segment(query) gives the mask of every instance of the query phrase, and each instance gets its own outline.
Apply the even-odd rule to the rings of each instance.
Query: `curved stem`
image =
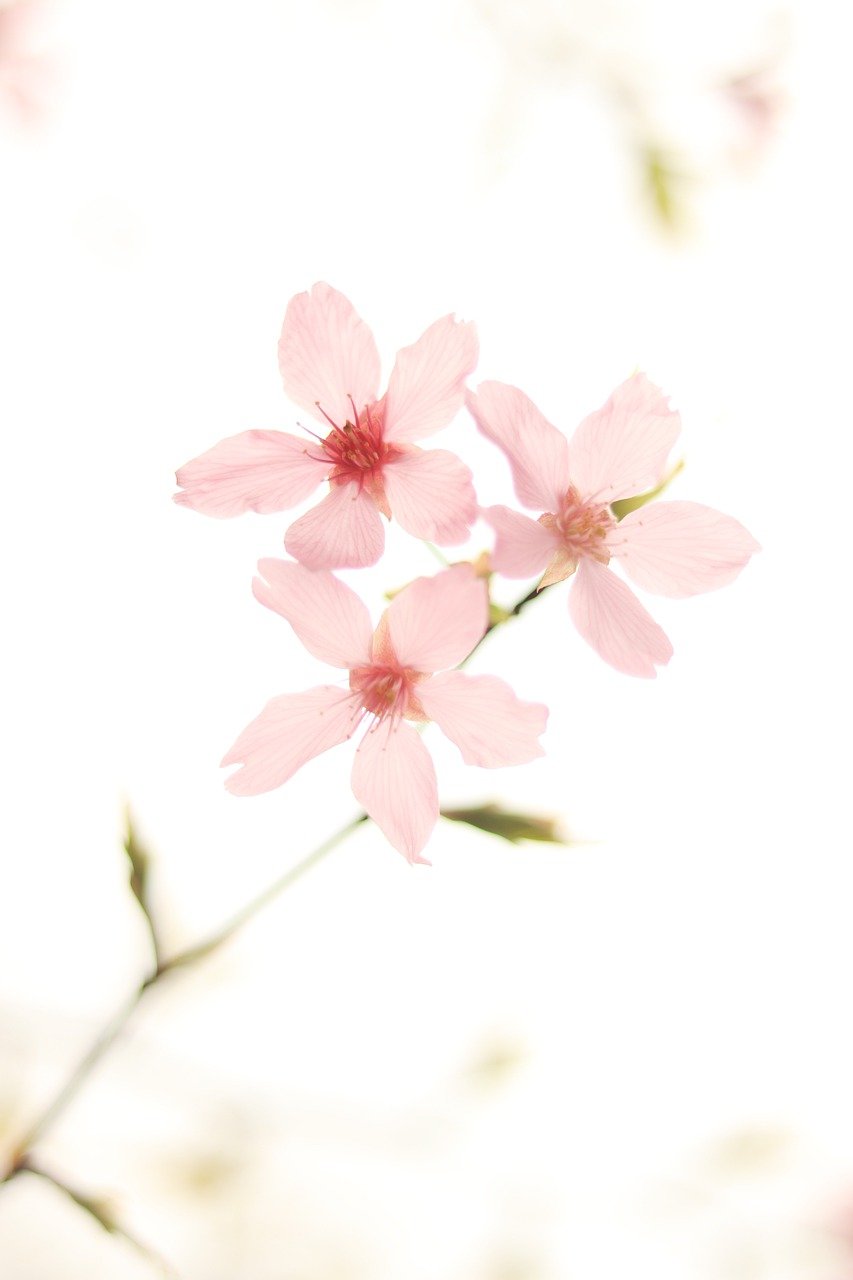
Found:
[[[28,1153],[44,1132],[61,1113],[76,1094],[80,1086],[117,1038],[129,1020],[151,982],[150,978],[145,980],[119,1008],[104,1026],[77,1065],[48,1105],[16,1145],[16,1153],[10,1168],[2,1178],[0,1182],[11,1180],[19,1171],[28,1167]]]
[[[156,967],[120,1006],[98,1034],[86,1052],[50,1102],[17,1144],[15,1154],[9,1168],[0,1177],[0,1186],[28,1168],[35,1172],[28,1159],[31,1149],[71,1102],[94,1069],[123,1031],[146,993],[171,972],[188,967],[203,959],[226,942],[260,911],[300,878],[370,817],[366,812],[361,812],[320,844],[301,861],[289,869],[263,891],[250,900],[228,920],[205,939],[167,958],[161,958],[158,940],[150,920]],[[466,664],[491,632],[520,613],[542,593],[536,586],[501,616],[491,622],[481,638],[460,665]]]
[[[360,825],[369,820],[369,815],[362,811],[348,823],[330,836],[300,862],[291,868],[237,911],[230,919],[217,929],[205,940],[161,962],[153,978],[149,980],[149,985],[171,971],[191,964],[205,957],[232,937],[238,930],[281,893],[306,873]]]
[[[550,584],[541,588],[537,585],[522,597],[501,616],[490,622],[483,635],[460,666],[464,666],[477,651],[491,633],[496,629],[512,619],[520,615],[527,606],[542,595],[550,588]]]
[[[0,1178],[0,1184],[9,1181],[21,1171],[29,1167],[28,1153],[47,1129],[69,1105],[94,1069],[123,1031],[146,993],[166,975],[174,970],[188,966],[208,955],[231,938],[243,925],[315,865],[360,825],[368,820],[368,815],[362,812],[325,840],[303,859],[235,913],[229,920],[200,942],[161,961],[112,1015],[51,1101],[19,1141],[10,1167]]]

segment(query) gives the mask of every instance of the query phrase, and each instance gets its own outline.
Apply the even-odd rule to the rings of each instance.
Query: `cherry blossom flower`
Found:
[[[680,420],[661,391],[640,373],[619,386],[601,409],[586,417],[569,442],[517,387],[488,381],[468,396],[468,406],[482,432],[503,450],[509,460],[517,495],[524,506],[543,512],[536,520],[498,505],[482,512],[497,533],[492,568],[508,577],[532,577],[544,571],[541,588],[575,575],[569,603],[570,614],[581,635],[609,664],[628,674],[654,678],[656,664],[666,664],[672,655],[671,642],[626,584],[611,571],[610,561],[616,557],[636,584],[662,595],[681,598],[731,583],[759,546],[744,527],[732,518],[700,504],[675,500],[641,507],[617,521],[610,504],[651,490],[661,482],[666,459],[680,431]]]
[[[447,425],[464,403],[464,381],[476,365],[479,347],[474,326],[447,316],[432,324],[415,344],[399,351],[384,397],[378,398],[380,360],[371,331],[342,294],[320,282],[289,302],[279,342],[279,365],[286,394],[321,423],[324,435],[306,431],[307,439],[273,430],[251,430],[226,439],[178,470],[176,502],[215,517],[231,517],[248,510],[269,514],[301,503],[325,479],[331,488],[319,504],[289,526],[285,539],[286,551],[311,570],[376,564],[385,546],[381,513],[418,538],[445,544],[464,542],[478,510],[469,468],[447,450],[421,450],[415,443]]]
[[[221,763],[243,766],[226,780],[226,787],[236,795],[254,795],[282,786],[305,762],[349,738],[365,720],[369,725],[355,753],[351,785],[356,798],[392,843],[411,863],[427,861],[420,856],[439,815],[436,778],[430,754],[412,723],[436,722],[469,764],[492,768],[527,762],[543,754],[537,739],[549,715],[544,705],[520,701],[505,682],[495,677],[448,670],[463,661],[486,632],[488,621],[488,589],[469,564],[455,566],[430,578],[417,578],[393,599],[374,632],[367,609],[356,594],[327,571],[310,571],[295,563],[263,558],[253,586],[256,599],[285,618],[309,651],[323,662],[349,671],[348,688],[326,685],[273,698],[237,739]]]

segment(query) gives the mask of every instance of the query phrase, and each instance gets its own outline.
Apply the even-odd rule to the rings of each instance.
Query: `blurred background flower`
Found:
[[[49,0],[3,0],[0,4],[0,111],[5,111],[13,121],[27,126],[39,124],[54,92],[56,75],[55,54],[49,53]]]

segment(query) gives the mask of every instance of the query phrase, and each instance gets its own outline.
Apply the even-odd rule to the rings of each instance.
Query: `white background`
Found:
[[[216,523],[171,504],[174,469],[227,435],[253,427],[293,429],[297,414],[281,394],[274,349],[289,296],[324,278],[346,293],[375,331],[387,376],[395,352],[448,310],[478,323],[481,377],[517,382],[567,432],[637,366],[666,388],[683,415],[685,471],[672,490],[741,518],[764,549],[732,588],[690,601],[647,601],[676,647],[670,667],[649,683],[612,672],[572,632],[560,587],[486,644],[474,663],[552,708],[543,761],[498,773],[466,768],[434,728],[428,731],[445,804],[491,800],[557,816],[578,844],[512,847],[460,827],[440,825],[427,851],[433,868],[409,868],[374,829],[364,828],[210,962],[155,991],[128,1034],[39,1149],[45,1166],[111,1201],[122,1222],[166,1255],[185,1279],[619,1280],[628,1273],[663,1280],[843,1280],[853,1266],[828,1226],[853,1191],[851,1110],[848,536],[849,410],[849,37],[841,4],[509,3],[334,3],[59,0],[33,23],[33,45],[48,64],[42,113],[24,122],[0,100],[0,419],[3,435],[3,890],[0,896],[0,1144],[11,1145],[148,963],[143,925],[125,887],[121,808],[128,802],[155,857],[154,890],[170,948],[191,944],[356,811],[343,746],[267,797],[240,801],[224,793],[218,759],[269,697],[331,678],[248,590],[256,558],[280,553],[289,514]],[[13,1280],[146,1277],[158,1271],[44,1185],[22,1177],[0,1193],[0,1274]],[[429,554],[394,528],[380,569],[346,576],[379,615],[384,591],[435,567]],[[512,500],[505,463],[462,416],[439,440],[471,462],[482,502]],[[722,86],[766,62],[777,117],[767,136],[751,132]],[[678,225],[667,229],[645,196],[639,152],[649,139],[674,158]]]

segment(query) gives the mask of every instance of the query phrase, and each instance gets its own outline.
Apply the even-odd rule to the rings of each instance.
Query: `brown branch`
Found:
[[[97,1065],[123,1031],[145,995],[170,972],[187,967],[204,958],[226,942],[250,919],[304,874],[368,818],[367,814],[360,813],[238,911],[233,917],[204,940],[160,962],[121,1005],[98,1034],[86,1052],[46,1108],[36,1119],[16,1145],[16,1152],[6,1173],[0,1177],[0,1185],[15,1176],[19,1170],[29,1166],[29,1153],[36,1143],[71,1102]]]
[[[88,1214],[107,1232],[124,1240],[149,1261],[160,1269],[163,1275],[171,1280],[178,1280],[178,1275],[172,1266],[119,1222],[106,1201],[83,1192],[28,1158],[23,1158],[2,1181],[8,1182],[24,1173],[28,1173],[50,1184]]]

